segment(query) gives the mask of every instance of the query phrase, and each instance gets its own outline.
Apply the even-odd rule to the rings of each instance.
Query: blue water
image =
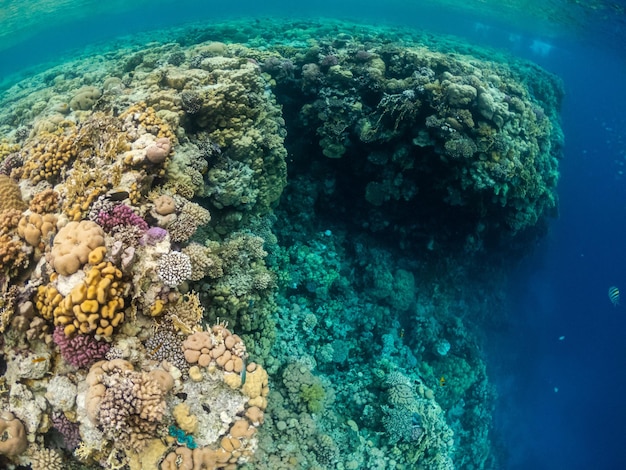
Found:
[[[496,440],[508,457],[506,469],[626,469],[626,300],[626,173],[625,147],[626,65],[614,43],[601,47],[601,37],[590,46],[570,38],[545,38],[525,29],[525,24],[508,25],[476,17],[454,17],[449,13],[407,7],[396,1],[387,10],[376,4],[348,2],[330,7],[331,2],[317,2],[314,6],[274,3],[240,2],[236,5],[187,1],[162,5],[159,11],[150,10],[138,15],[103,15],[58,29],[45,29],[9,49],[0,51],[3,75],[16,72],[100,40],[199,19],[245,15],[323,15],[372,21],[396,22],[459,35],[477,43],[501,47],[532,60],[563,78],[566,92],[562,113],[566,143],[559,187],[561,217],[552,221],[548,235],[515,270],[510,283],[508,318],[500,329],[488,332],[489,372],[500,390],[495,422]],[[617,285],[624,294],[623,305],[613,307],[606,293],[611,285]],[[605,25],[613,40],[621,24],[617,21]],[[606,28],[595,24],[598,35]]]
[[[610,285],[624,286],[626,281],[626,245],[624,241],[626,194],[623,177],[618,174],[624,163],[623,127],[626,93],[617,78],[624,75],[624,62],[615,56],[571,42],[543,60],[542,65],[561,76],[565,81],[566,95],[562,113],[566,144],[560,183],[560,218],[553,222],[549,235],[520,271],[511,288],[511,330],[499,339],[497,352],[507,357],[497,367],[502,399],[499,421],[508,431],[507,447],[512,457],[509,468],[583,469],[588,468],[615,469],[626,468],[626,453],[623,444],[626,433],[623,426],[626,415],[623,399],[626,389],[625,367],[626,363],[626,312],[623,306],[615,307],[609,302],[607,291]]]

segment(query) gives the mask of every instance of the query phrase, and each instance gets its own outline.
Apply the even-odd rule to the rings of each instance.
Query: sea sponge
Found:
[[[15,414],[5,411],[0,414],[0,454],[12,457],[16,456],[24,452],[28,445],[24,426],[22,422],[13,415]]]
[[[68,276],[78,271],[88,260],[89,253],[96,248],[104,245],[104,231],[95,222],[84,220],[79,222],[74,221],[69,223],[58,232],[54,239],[51,255],[52,264],[56,272],[62,275]]]
[[[23,201],[20,189],[16,182],[8,176],[0,174],[0,193],[2,196],[0,199],[0,211],[7,209],[17,209],[23,212],[27,207],[26,203]]]

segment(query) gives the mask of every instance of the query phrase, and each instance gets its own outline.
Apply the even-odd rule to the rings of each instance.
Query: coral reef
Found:
[[[114,48],[99,56],[74,59],[8,88],[0,99],[0,322],[4,374],[0,378],[0,465],[39,468],[222,469],[497,468],[489,435],[493,395],[479,344],[476,323],[496,314],[504,266],[472,261],[529,247],[555,207],[561,139],[557,113],[562,93],[559,81],[538,67],[414,32],[332,22],[267,22],[176,29]]]

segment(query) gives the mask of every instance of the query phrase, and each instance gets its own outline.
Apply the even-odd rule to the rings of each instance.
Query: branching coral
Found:
[[[135,371],[130,363],[122,360],[115,360],[106,362],[101,361],[91,367],[87,380],[90,387],[87,396],[87,411],[91,420],[103,427],[104,437],[110,440],[118,447],[141,450],[149,438],[154,437],[163,418],[166,406],[164,398],[173,382],[171,375],[164,383],[159,374]]]
[[[109,343],[96,340],[92,335],[77,335],[73,337],[67,337],[62,327],[58,326],[54,329],[53,337],[54,341],[59,347],[63,358],[70,364],[77,367],[85,367],[99,360],[103,359],[110,348]]]
[[[173,251],[163,255],[160,259],[157,272],[160,279],[168,286],[174,287],[191,278],[192,270],[191,262],[188,256],[181,252]]]

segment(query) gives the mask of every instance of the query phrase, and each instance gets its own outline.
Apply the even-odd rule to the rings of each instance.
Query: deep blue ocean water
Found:
[[[395,1],[388,5],[348,2],[331,6],[331,2],[317,2],[313,5],[251,2],[239,2],[235,5],[184,1],[121,15],[112,12],[70,24],[42,27],[41,31],[0,52],[3,75],[19,72],[102,39],[207,18],[263,15],[340,17],[375,23],[381,20],[458,35],[474,43],[501,47],[532,60],[563,78],[566,94],[561,115],[566,142],[559,186],[560,216],[551,222],[549,233],[515,270],[510,284],[508,318],[503,328],[487,332],[490,376],[498,386],[499,401],[496,416],[496,440],[508,456],[507,469],[626,469],[626,281],[626,112],[626,65],[615,38],[619,37],[622,18],[606,18],[606,24],[595,24],[581,41],[574,35],[537,35],[527,20],[513,25],[484,18],[439,11],[436,7],[422,9]],[[619,286],[625,296],[621,306],[613,307],[606,292],[611,285]],[[610,31],[603,45],[602,33]]]

